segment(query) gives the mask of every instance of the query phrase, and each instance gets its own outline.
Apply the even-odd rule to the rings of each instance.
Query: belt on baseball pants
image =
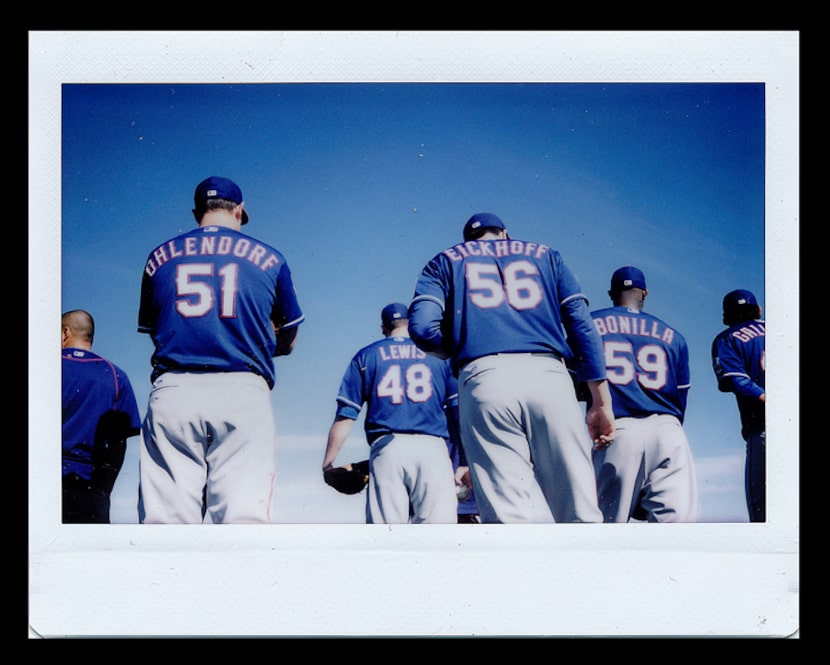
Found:
[[[483,358],[494,357],[506,357],[510,356],[514,357],[519,356],[531,356],[547,358],[564,363],[564,359],[558,354],[554,352],[498,352],[476,357],[466,362],[458,368],[458,372],[462,370],[471,363]]]
[[[530,356],[543,357],[550,358],[555,360],[562,361],[563,359],[559,354],[552,352],[500,352],[491,355],[498,356]]]

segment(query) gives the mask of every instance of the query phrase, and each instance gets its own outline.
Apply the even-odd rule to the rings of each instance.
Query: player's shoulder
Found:
[[[719,336],[731,336],[736,332],[745,329],[749,329],[757,331],[765,331],[765,319],[748,319],[730,325],[719,333]]]
[[[104,361],[104,358],[98,354],[90,350],[76,347],[68,347],[61,350],[62,359],[70,361],[76,360],[93,361]]]
[[[253,243],[261,245],[277,253],[281,253],[281,251],[276,247],[272,241],[268,240],[258,236],[251,235],[247,233],[243,230],[235,231],[234,232],[247,239]]]
[[[594,318],[602,318],[610,314],[616,313],[620,308],[615,307],[611,306],[612,307],[602,307],[591,310],[590,315]]]
[[[107,362],[112,366],[114,371],[121,377],[126,380],[128,380],[128,374],[124,368],[108,360]]]
[[[678,328],[671,322],[660,316],[648,311],[643,311],[642,313],[662,325],[675,331],[676,334],[680,334]]]
[[[717,348],[722,346],[726,341],[728,337],[729,333],[729,329],[722,329],[716,333],[712,339],[711,345],[713,350]]]
[[[377,348],[384,340],[375,340],[358,348],[353,355],[353,360],[358,360],[364,357],[368,354],[375,352]]]
[[[375,355],[379,353],[381,349],[389,346],[390,342],[393,338],[383,337],[366,344],[360,347],[356,353],[354,354],[356,358],[374,354]]]
[[[713,346],[716,345],[732,344],[734,339],[734,333],[740,326],[733,325],[720,330],[713,339]]]

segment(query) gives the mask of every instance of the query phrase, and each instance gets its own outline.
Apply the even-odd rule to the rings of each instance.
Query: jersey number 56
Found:
[[[510,306],[517,310],[531,309],[539,305],[543,298],[542,288],[532,276],[538,275],[538,268],[531,261],[517,260],[506,265],[501,276],[498,266],[494,264],[470,262],[466,266],[466,278],[468,287],[471,292],[470,301],[477,306],[486,309],[498,307],[506,300]]]

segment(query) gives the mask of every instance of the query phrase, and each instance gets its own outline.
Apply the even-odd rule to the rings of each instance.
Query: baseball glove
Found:
[[[359,493],[365,488],[368,483],[369,477],[369,460],[362,461],[333,468],[324,471],[324,479],[326,483],[337,491],[344,494],[351,495]]]

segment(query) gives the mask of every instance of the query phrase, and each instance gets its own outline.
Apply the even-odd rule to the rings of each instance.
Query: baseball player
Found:
[[[696,522],[698,517],[697,483],[693,458],[683,426],[690,383],[689,353],[686,341],[677,330],[655,316],[642,310],[648,291],[644,274],[634,266],[623,266],[613,273],[609,293],[613,306],[592,312],[594,323],[602,339],[616,425],[616,437],[613,445],[593,452],[599,502],[605,522],[627,522],[633,519],[651,522]]]
[[[733,393],[736,399],[742,428],[741,432],[746,444],[745,491],[750,522],[764,522],[766,518],[765,401],[765,321],[761,319],[762,309],[752,291],[741,289],[727,293],[722,300],[723,323],[727,328],[719,333],[713,341],[711,349],[714,371],[720,391]]]
[[[62,523],[110,523],[111,494],[125,456],[127,439],[140,433],[141,421],[133,389],[127,374],[111,362],[92,352],[95,325],[92,315],[83,310],[71,310],[61,316],[62,370]]]
[[[143,446],[141,450],[139,517],[142,523],[202,523],[209,515],[211,523],[268,523],[275,471],[275,427],[270,393],[275,384],[274,358],[293,352],[298,327],[304,319],[285,257],[276,249],[241,232],[241,226],[249,222],[240,187],[225,177],[208,177],[195,188],[193,213],[198,227],[162,243],[149,253],[142,278],[138,330],[153,338],[152,387],[143,428]]]
[[[459,385],[459,412],[464,450],[467,456],[481,519],[483,523],[601,522],[591,457],[591,445],[606,446],[614,439],[614,423],[600,340],[577,279],[557,251],[543,244],[510,238],[502,221],[492,213],[474,214],[463,227],[463,241],[437,254],[422,268],[409,311],[411,336],[420,349],[450,360]],[[573,382],[565,363],[572,355],[595,401],[585,415],[576,397]]]
[[[370,448],[369,461],[370,469],[366,508],[366,524],[456,523],[458,502],[453,467],[447,450],[448,422],[445,407],[453,400],[451,371],[448,363],[428,355],[415,346],[408,334],[407,305],[393,302],[382,309],[381,318],[383,338],[359,350],[352,358],[344,374],[338,393],[335,419],[331,426],[322,467],[324,472],[333,467],[338,454],[361,410],[366,406],[364,430]]]

